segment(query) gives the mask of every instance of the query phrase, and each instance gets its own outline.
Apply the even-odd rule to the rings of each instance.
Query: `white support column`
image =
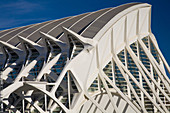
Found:
[[[154,80],[154,71],[153,73],[154,70],[152,64],[151,66],[151,62],[150,64],[151,76]],[[152,52],[151,43],[150,38],[148,36],[148,41],[149,51]],[[155,89],[155,85],[152,81],[151,84],[153,87],[153,89]],[[154,112],[157,112],[158,111],[156,107],[154,105]],[[156,102],[156,98],[153,94],[153,98]],[[157,92],[156,89],[155,91]],[[150,26],[150,25],[149,24],[149,26]]]
[[[156,64],[152,66],[155,68],[156,67],[164,77],[166,79],[164,80],[168,80],[167,81],[170,85],[170,80],[167,76],[165,72],[166,71],[163,71],[160,67],[160,66],[153,56],[145,46],[142,40],[140,39],[138,39],[138,41],[142,47],[148,57],[151,62],[151,63]],[[151,38],[150,37],[150,39],[151,39]]]
[[[116,84],[115,73],[115,65],[113,59],[111,61],[112,69],[112,73],[113,83]]]
[[[129,98],[122,93],[122,91],[120,91],[120,89],[114,84],[113,83],[106,75],[104,77],[107,82],[113,87],[124,100],[129,104],[132,108],[133,109],[138,113],[140,113],[140,108],[136,108],[138,107],[134,105]],[[104,74],[105,74],[105,73],[104,72]]]
[[[131,47],[126,46],[128,47],[126,47],[129,52],[131,56],[138,68],[141,73],[143,73],[143,74],[141,75],[146,76],[144,73],[145,72],[147,75],[152,81],[161,92],[161,94],[162,92],[164,96],[170,101],[170,98],[160,86],[160,82],[159,80],[157,84],[156,80],[152,77],[151,76],[149,72],[146,68],[141,62],[138,58],[137,56],[136,58],[136,56],[130,48]]]
[[[156,94],[158,93],[156,93],[155,88],[154,90],[150,83],[148,79],[142,69],[137,62],[137,57],[135,60],[134,57],[135,56],[133,52],[132,54],[132,50],[129,49],[131,48],[127,46],[127,50],[129,50],[129,52],[135,62],[135,63],[142,74],[145,80],[153,93],[154,94],[161,105],[166,112],[169,111],[167,109],[159,97],[160,96]],[[150,99],[152,97],[148,97],[151,101],[153,103],[154,101],[154,103],[157,101],[153,100]],[[153,80],[154,80],[149,73],[150,76],[149,77]],[[146,94],[145,93],[145,95],[146,95]],[[149,96],[150,96],[150,95],[149,94]]]
[[[61,101],[54,96],[56,95],[48,91],[43,89],[36,86],[32,83],[30,82],[29,82],[24,83],[32,87],[37,89],[43,93],[45,94],[52,99],[53,99],[53,101],[59,105],[65,112],[66,112],[70,111],[60,102]]]
[[[141,74],[139,70],[138,70],[140,82],[140,84],[143,88],[143,79]],[[139,46],[138,42],[136,42],[137,48],[137,56],[139,60],[140,58],[140,53]],[[144,107],[144,95],[142,91],[140,89],[141,96],[141,100]]]
[[[127,51],[128,50],[124,49],[125,62],[126,69],[127,67],[128,69],[128,62]],[[127,92],[130,99],[131,97],[131,93],[128,83],[127,85]],[[129,77],[126,73],[126,76],[129,82]],[[122,75],[123,75],[123,74],[122,73]]]
[[[137,100],[137,101],[139,104],[143,112],[147,113],[147,112],[142,103],[141,102],[141,101],[138,96],[136,92],[135,91],[135,90],[131,84],[129,80],[129,78],[127,78],[128,74],[125,74],[125,73],[119,63],[117,62],[116,57],[114,54],[113,58],[117,65],[121,73],[126,81],[128,86],[130,89],[128,90],[131,90]]]
[[[68,78],[67,82],[68,81],[67,85],[68,89],[68,98],[69,108],[70,110],[71,104],[71,91],[70,93],[71,90],[70,89],[71,85],[71,81],[70,77],[71,79],[70,74],[68,70],[67,75],[67,80]]]
[[[44,102],[45,106],[45,112],[47,112],[47,96],[48,95],[44,94],[45,104]],[[44,78],[46,81],[47,83],[47,75],[45,73]],[[46,89],[46,88],[45,87],[45,89]]]
[[[139,112],[139,109],[136,108],[136,107],[135,108],[133,103],[131,103],[131,101],[129,100],[129,98],[127,99],[127,97],[121,92],[119,88],[117,88],[117,86],[115,85],[115,82],[113,86],[113,82],[112,83],[110,81],[107,80],[112,85],[113,88],[115,88],[115,90],[121,95],[122,98],[124,98],[127,101],[127,103],[129,103],[130,106],[133,108],[134,110]],[[113,37],[113,28],[111,29],[111,52],[113,54],[115,53],[114,43],[113,45],[114,37]],[[112,58],[112,62],[115,62],[114,59]],[[109,79],[110,80],[109,78],[107,78],[106,76],[104,76],[105,77],[105,79]],[[124,35],[125,36],[125,39],[126,39],[126,34]],[[125,77],[126,78],[127,76]],[[105,75],[105,73],[104,74]],[[130,89],[129,90],[130,91]],[[125,40],[126,41],[126,40]],[[130,95],[130,94],[129,95]],[[139,102],[140,103],[140,102]],[[145,111],[145,110],[144,111]]]
[[[99,76],[102,81],[102,82],[104,86],[104,88],[105,88],[111,102],[113,107],[116,112],[116,113],[120,113],[120,109],[119,111],[118,109],[115,102],[114,103],[113,97],[110,91],[109,90],[109,89],[106,82],[103,77],[102,72],[99,72]]]
[[[23,98],[22,99],[22,105],[23,113],[25,113],[25,104],[24,95],[24,91],[22,91]]]
[[[159,48],[156,42],[154,35],[151,33],[150,36],[151,38],[150,39],[152,40],[153,44],[158,52],[158,53],[160,56],[160,57],[165,65],[165,66],[167,69],[167,70],[169,73],[170,75],[170,68],[162,53]]]
[[[164,113],[164,112],[156,102],[156,100],[155,102],[149,94],[148,94],[144,88],[140,86],[140,85],[136,79],[134,77],[129,71],[128,68],[127,70],[125,66],[124,68],[124,66],[121,62],[121,60],[120,62],[118,58],[114,59],[117,61],[118,61],[118,62],[125,71],[130,77],[134,82],[143,92],[154,105],[163,113]]]
[[[167,76],[166,74],[165,76],[165,72],[164,74],[158,65],[156,61],[153,57],[151,53],[150,53],[148,49],[147,51],[147,49],[141,40],[142,39],[138,39],[139,44],[141,45],[143,49],[150,61],[154,68],[158,74],[162,81],[163,83],[164,81],[165,86],[170,94],[170,90],[169,83],[170,85],[170,80]],[[166,79],[167,82],[165,82]]]
[[[101,105],[100,105],[92,98],[91,97],[86,91],[84,91],[84,95],[95,105],[99,108],[98,109],[104,113],[107,113],[106,110],[103,109]]]
[[[102,70],[103,70],[101,67],[101,65],[99,59],[99,55],[98,46],[96,46],[96,57],[97,65],[99,72],[99,76],[102,81],[103,84],[105,88],[111,102],[113,107],[116,112],[116,113],[120,113],[120,112],[117,107],[116,104],[113,99],[111,92],[110,92],[108,87],[107,84],[103,78],[102,74]]]
[[[112,71],[113,83],[116,84],[115,72],[115,68],[114,61],[113,59],[111,60],[112,66]],[[109,48],[111,48],[111,52],[115,51],[114,50],[113,45],[113,28],[111,28],[111,42],[110,40],[111,45],[110,43],[111,47]]]

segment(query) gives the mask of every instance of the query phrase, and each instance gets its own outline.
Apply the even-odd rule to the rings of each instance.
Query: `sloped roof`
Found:
[[[113,8],[108,8],[93,12],[91,12],[75,16],[68,17],[60,19],[49,21],[41,23],[35,24],[30,25],[16,28],[5,30],[0,32],[0,40],[3,41],[7,42],[10,44],[19,48],[21,48],[20,42],[19,41],[17,37],[19,35],[29,39],[41,45],[42,43],[41,38],[39,32],[41,31],[49,34],[55,37],[61,39],[59,40],[64,40],[62,28],[61,27],[63,26],[70,29],[78,34],[88,38],[92,38],[99,32],[102,27],[106,25],[113,17],[122,11],[130,7],[142,3],[130,3],[128,4],[123,5]]]

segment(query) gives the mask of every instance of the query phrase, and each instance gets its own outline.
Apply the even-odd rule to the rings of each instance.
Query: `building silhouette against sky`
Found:
[[[103,9],[95,12],[91,12],[83,14],[45,22],[16,28],[0,31],[0,46],[1,50],[0,55],[1,85],[1,112],[32,113],[100,113],[104,112],[105,113],[126,113],[155,112],[166,113],[170,112],[170,81],[168,76],[170,72],[170,68],[160,50],[150,27],[151,23],[151,5],[144,3],[131,3],[116,7]]]

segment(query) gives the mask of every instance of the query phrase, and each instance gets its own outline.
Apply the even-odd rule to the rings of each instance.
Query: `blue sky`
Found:
[[[95,11],[98,10],[109,7],[114,7],[123,4],[131,2],[143,2],[148,3],[152,5],[152,31],[155,35],[159,44],[160,48],[169,64],[170,64],[170,46],[169,48],[170,40],[169,32],[170,20],[170,0],[0,0],[0,30],[2,30],[20,26],[32,24],[61,18],[69,16],[77,15],[82,13]]]

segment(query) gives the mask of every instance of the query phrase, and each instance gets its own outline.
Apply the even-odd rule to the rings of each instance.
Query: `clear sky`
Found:
[[[170,35],[169,37],[170,29],[170,0],[0,0],[0,30],[2,30],[20,26],[32,24],[61,18],[69,16],[72,16],[88,12],[99,10],[104,8],[113,7],[123,4],[131,2],[143,2],[148,3],[152,5],[152,31],[156,37],[161,50],[169,64],[170,64]]]

